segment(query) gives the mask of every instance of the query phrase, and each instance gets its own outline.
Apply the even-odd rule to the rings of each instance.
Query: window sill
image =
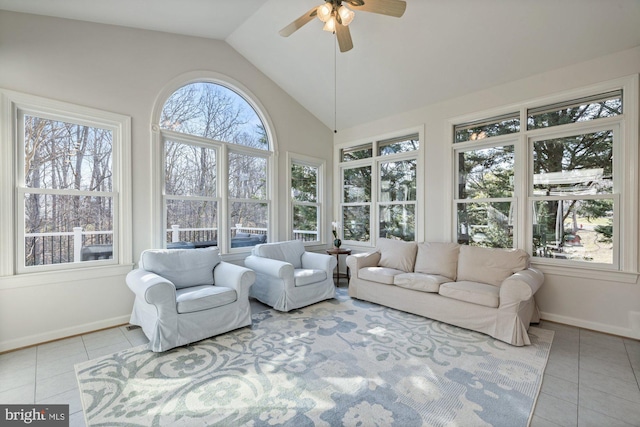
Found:
[[[116,276],[125,276],[128,272],[132,270],[133,264],[120,264],[116,265],[101,266],[64,270],[39,272],[0,277],[0,290],[36,286],[47,286],[45,285],[64,283],[74,281],[84,281],[101,278]]]
[[[531,264],[542,271],[546,274],[596,280],[608,281],[631,284],[636,284],[640,273],[638,272],[625,272],[614,270],[610,270],[590,268],[583,266],[554,265],[549,263],[537,262],[533,259]]]

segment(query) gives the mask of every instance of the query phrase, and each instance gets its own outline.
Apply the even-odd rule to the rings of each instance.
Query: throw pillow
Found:
[[[378,240],[377,248],[381,255],[378,265],[384,267],[391,268],[408,272],[413,272],[417,250],[417,246],[415,242],[407,242],[398,240],[382,238]]]
[[[457,277],[457,281],[470,281],[491,284],[499,287],[503,281],[512,274],[527,268],[529,260],[529,255],[524,251],[520,249],[515,249],[511,250],[503,249],[487,248],[461,245],[458,262]]]
[[[427,242],[418,244],[417,255],[415,265],[415,272],[427,274],[444,276],[452,280],[456,280],[459,249],[460,246],[456,243],[448,242]]]

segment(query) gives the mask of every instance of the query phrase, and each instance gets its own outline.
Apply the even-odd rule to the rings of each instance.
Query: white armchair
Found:
[[[329,255],[310,252],[306,252],[303,244],[300,240],[283,242],[260,244],[254,247],[251,255],[245,259],[245,266],[255,271],[256,275],[256,280],[250,291],[250,296],[255,298],[277,310],[286,312],[324,300],[335,297],[335,288],[333,280],[333,271],[337,263],[335,258]]]
[[[141,326],[144,333],[150,341],[150,349],[156,353],[246,326],[251,325],[251,310],[249,302],[249,290],[255,279],[255,273],[246,268],[221,261],[217,247],[203,249],[184,249],[146,250],[140,255],[139,268],[130,272],[126,278],[127,285],[136,294],[130,323]]]

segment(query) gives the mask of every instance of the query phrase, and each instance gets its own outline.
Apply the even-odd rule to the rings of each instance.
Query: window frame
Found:
[[[216,177],[220,177],[222,144],[213,143],[205,138],[177,132],[164,130],[161,134],[161,141],[163,153],[165,153],[162,157],[162,162],[163,178],[166,168],[166,141],[170,140],[173,142],[196,146],[214,150],[216,157]],[[219,211],[222,204],[220,179],[216,179],[216,196],[212,197],[202,196],[187,196],[167,195],[165,185],[165,179],[162,180],[162,212],[163,224],[165,224],[165,233],[170,231],[166,227],[167,223],[167,200],[200,201],[208,200],[216,203],[218,212],[215,226],[219,235],[221,232],[221,223]],[[166,246],[166,233],[163,237]]]
[[[531,130],[527,137],[527,159],[528,163],[527,182],[528,217],[532,219],[525,229],[527,233],[527,245],[526,249],[531,255],[533,251],[533,220],[532,215],[534,203],[540,201],[581,200],[611,200],[613,204],[613,255],[611,264],[597,263],[586,261],[533,257],[536,263],[562,266],[567,265],[604,270],[621,271],[620,255],[623,250],[620,244],[620,238],[623,233],[620,227],[621,201],[624,197],[624,191],[622,187],[622,177],[625,173],[621,158],[624,143],[621,130],[625,113],[621,116],[613,118],[604,118],[591,121],[572,123],[548,128],[536,129],[535,135]],[[613,188],[611,194],[581,195],[570,194],[564,195],[550,196],[534,195],[534,158],[533,154],[535,142],[540,141],[587,134],[606,130],[611,130],[613,134]]]
[[[638,275],[638,241],[634,238],[638,233],[638,149],[638,75],[634,75],[507,106],[501,108],[450,119],[449,138],[452,168],[454,175],[452,193],[452,238],[456,239],[457,227],[456,208],[457,182],[457,150],[470,146],[476,146],[473,142],[455,143],[454,127],[463,123],[485,119],[519,109],[521,123],[520,132],[508,135],[487,138],[481,141],[488,144],[508,138],[518,138],[514,151],[516,158],[515,164],[514,189],[517,202],[517,229],[521,231],[514,238],[514,246],[532,253],[533,237],[532,223],[533,203],[540,198],[533,195],[533,141],[575,135],[613,128],[618,138],[614,144],[614,187],[613,194],[605,196],[618,205],[613,217],[614,232],[618,234],[617,244],[619,248],[612,265],[580,261],[532,257],[530,262],[550,273],[619,281],[627,283],[635,282]],[[528,110],[607,93],[622,89],[623,114],[616,116],[529,130],[527,124]],[[573,195],[569,199],[579,199],[585,196]]]
[[[221,146],[217,163],[218,172],[224,171],[224,175],[218,174],[218,193],[221,203],[218,209],[218,247],[224,260],[237,261],[243,260],[252,247],[230,248],[231,238],[226,226],[229,221],[228,188],[222,183],[227,175],[228,167],[228,152],[230,145],[235,152],[259,152],[267,161],[268,241],[272,241],[278,234],[278,222],[276,217],[277,193],[274,189],[276,177],[275,163],[277,159],[277,141],[273,124],[264,107],[256,96],[241,83],[228,76],[214,72],[193,71],[176,77],[167,83],[157,96],[151,118],[152,170],[152,184],[151,205],[156,213],[149,223],[149,233],[152,247],[161,248],[165,247],[165,239],[166,217],[164,203],[164,145],[162,134],[171,131],[162,129],[159,125],[164,104],[175,91],[186,85],[194,83],[210,83],[222,86],[234,92],[245,100],[253,108],[263,125],[270,146],[264,151],[236,144],[202,138],[212,144]],[[193,135],[179,134],[198,138]]]
[[[7,124],[5,133],[0,136],[5,141],[0,148],[3,160],[0,178],[2,189],[0,216],[0,226],[5,230],[16,230],[12,233],[2,233],[0,245],[14,248],[13,254],[0,260],[0,276],[36,276],[40,273],[47,274],[64,274],[99,267],[127,266],[132,264],[132,249],[131,225],[132,221],[131,192],[131,118],[124,115],[7,90],[0,90],[2,100],[1,115],[3,122]],[[113,259],[30,266],[24,265],[24,207],[23,198],[25,193],[32,193],[33,189],[25,187],[24,164],[24,115],[26,115],[108,130],[112,132],[112,167],[113,187],[111,192],[96,192],[75,190],[42,189],[37,192],[42,194],[89,195],[107,196],[113,198]],[[20,280],[21,283],[28,284],[28,281]]]
[[[454,175],[453,212],[454,218],[453,223],[454,242],[458,242],[458,204],[503,203],[511,203],[511,206],[515,206],[513,222],[512,246],[517,247],[517,239],[519,235],[518,212],[517,206],[518,202],[518,196],[516,190],[518,178],[516,169],[518,146],[519,138],[512,133],[493,137],[488,137],[478,142],[480,140],[471,140],[463,142],[454,142]],[[459,198],[460,179],[459,170],[459,154],[471,151],[476,151],[506,146],[513,146],[514,150],[514,173],[513,192],[511,197],[490,197],[474,199],[468,198]]]
[[[295,240],[294,225],[294,210],[295,206],[315,206],[318,214],[317,219],[317,239],[313,241],[302,241],[305,246],[323,245],[327,243],[327,237],[325,234],[326,227],[325,208],[325,187],[324,183],[326,178],[326,160],[295,153],[287,152],[287,170],[286,179],[287,185],[286,192],[288,200],[287,207],[287,219],[286,223],[288,240]],[[304,202],[296,201],[291,197],[292,185],[292,168],[294,164],[316,168],[317,174],[316,202]]]
[[[338,237],[342,239],[344,245],[356,247],[376,247],[380,232],[380,210],[381,206],[405,205],[409,204],[415,206],[415,219],[414,242],[422,239],[424,219],[421,214],[424,206],[424,127],[417,127],[381,135],[371,138],[344,143],[336,146],[334,150],[335,166],[334,176],[340,177],[335,183],[336,201],[335,216],[342,224],[344,208],[351,206],[364,206],[369,208],[369,241],[348,240],[344,238],[344,223]],[[381,172],[382,164],[403,161],[416,160],[416,200],[400,201],[380,201],[380,194]],[[358,168],[371,167],[371,197],[369,202],[345,202],[344,195],[345,170]],[[418,148],[415,150],[389,154],[380,153],[379,147],[395,140],[409,139],[414,137],[418,142]],[[351,150],[371,146],[371,156],[362,159],[342,161],[342,150]]]

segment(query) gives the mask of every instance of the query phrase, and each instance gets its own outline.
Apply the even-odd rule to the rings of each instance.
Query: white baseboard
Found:
[[[550,321],[601,332],[628,338],[640,339],[640,332],[636,331],[630,328],[626,328],[595,322],[545,312],[540,313],[542,319]]]
[[[36,334],[6,341],[0,341],[0,353],[21,348],[78,335],[87,333],[128,323],[131,315],[126,315],[75,326],[67,328],[50,331],[44,333]]]

